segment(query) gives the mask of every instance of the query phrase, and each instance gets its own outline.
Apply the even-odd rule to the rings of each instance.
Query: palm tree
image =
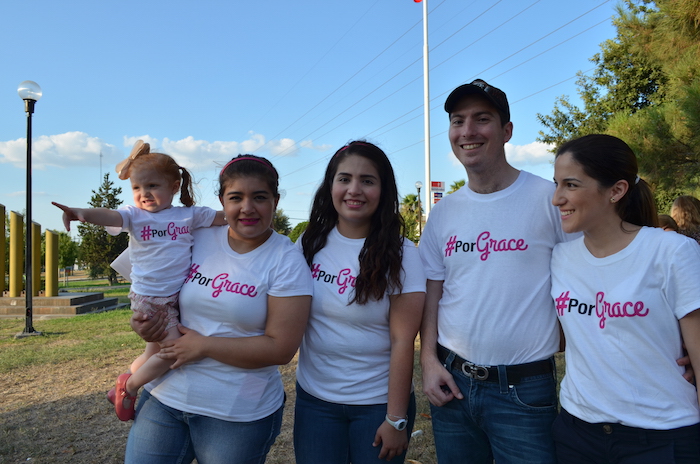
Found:
[[[406,228],[406,237],[416,243],[419,239],[419,217],[420,206],[417,194],[410,193],[403,197],[401,202],[400,213],[403,217]]]
[[[463,179],[454,182],[451,184],[450,189],[447,193],[448,194],[454,193],[455,192],[465,185],[466,181]]]

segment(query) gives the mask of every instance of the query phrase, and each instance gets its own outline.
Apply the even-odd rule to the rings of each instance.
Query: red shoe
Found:
[[[136,396],[132,396],[127,392],[126,385],[128,378],[133,374],[125,373],[118,376],[115,389],[115,411],[119,419],[123,421],[126,421],[134,419],[135,415]]]
[[[114,387],[107,392],[107,398],[109,402],[113,405],[115,404],[116,390]]]

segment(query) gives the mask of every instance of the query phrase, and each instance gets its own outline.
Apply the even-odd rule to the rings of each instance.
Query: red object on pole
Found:
[[[414,0],[415,3],[419,3],[423,0]]]

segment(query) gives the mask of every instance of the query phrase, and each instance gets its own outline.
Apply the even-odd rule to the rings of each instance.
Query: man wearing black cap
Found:
[[[467,186],[448,196],[435,206],[421,238],[420,249],[428,278],[425,313],[421,333],[421,359],[423,371],[423,388],[430,401],[437,454],[440,463],[537,463],[556,462],[550,428],[558,412],[553,356],[559,349],[559,333],[554,305],[550,296],[549,257],[555,244],[566,239],[561,229],[558,210],[551,205],[554,184],[511,166],[505,157],[505,145],[511,138],[513,128],[506,94],[481,79],[455,88],[444,104],[450,120],[449,137],[454,154],[465,167],[468,177]]]

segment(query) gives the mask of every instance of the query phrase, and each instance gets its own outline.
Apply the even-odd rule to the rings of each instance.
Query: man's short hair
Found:
[[[452,91],[445,102],[444,108],[447,113],[451,114],[456,106],[462,98],[468,95],[473,94],[484,96],[488,101],[492,103],[497,110],[500,116],[502,126],[510,121],[510,113],[508,101],[505,93],[499,89],[491,85],[480,79],[476,79],[470,83],[461,85]]]

